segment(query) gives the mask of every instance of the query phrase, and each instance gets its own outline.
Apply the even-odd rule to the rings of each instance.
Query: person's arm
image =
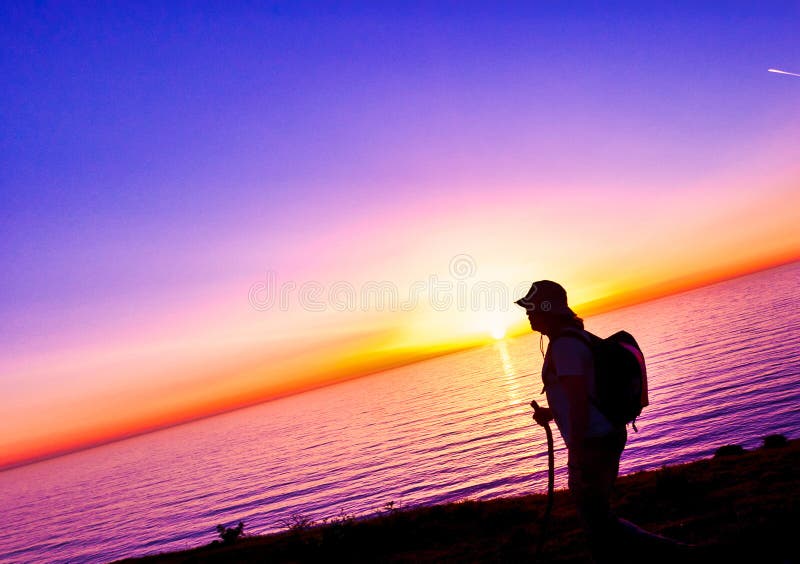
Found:
[[[586,374],[573,374],[560,377],[568,398],[570,406],[569,415],[570,437],[570,445],[567,445],[572,453],[572,445],[582,445],[587,434],[589,419],[589,397]]]
[[[582,341],[573,337],[563,337],[554,343],[554,355],[556,359],[556,370],[558,377],[564,388],[569,404],[569,412],[570,444],[567,445],[573,455],[572,447],[576,445],[582,445],[587,435],[589,423],[589,382],[593,375],[593,356],[587,345]]]
[[[534,421],[541,426],[545,426],[554,419],[553,413],[551,409],[547,407],[543,407],[539,406],[534,408],[534,412],[533,417]]]

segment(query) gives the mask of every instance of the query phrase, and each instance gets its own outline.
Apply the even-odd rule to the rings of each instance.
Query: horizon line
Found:
[[[395,364],[391,363],[362,373],[357,373],[330,381],[306,386],[272,396],[213,411],[200,415],[140,429],[119,435],[113,438],[88,443],[82,446],[63,449],[44,455],[22,460],[0,467],[0,472],[16,469],[55,459],[161,431],[287,398],[370,376],[393,369],[407,366],[488,345],[499,340],[492,338],[485,338],[459,345],[445,346],[441,349],[426,354],[422,353]],[[588,318],[673,296],[785,266],[800,261],[800,255],[786,260],[782,260],[752,269],[748,269],[730,276],[712,277],[694,285],[689,285],[655,295],[647,295],[647,289],[661,286],[669,282],[659,282],[637,292],[640,298],[614,300],[614,297],[586,302],[575,306],[576,311],[589,307],[589,311],[583,314]],[[527,328],[520,328],[509,333],[502,339],[517,338],[533,331]]]

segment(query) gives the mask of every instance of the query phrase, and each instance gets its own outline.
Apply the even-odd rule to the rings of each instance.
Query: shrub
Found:
[[[236,526],[227,528],[219,523],[216,528],[223,545],[230,545],[236,542],[236,541],[242,534],[244,528],[244,524],[241,520]]]
[[[288,530],[292,532],[299,532],[307,530],[313,527],[317,524],[311,517],[300,513],[294,513],[289,518],[284,520],[282,524]]]
[[[763,442],[763,448],[778,448],[787,446],[788,442],[787,438],[781,434],[772,434],[764,437]]]
[[[725,445],[717,449],[714,455],[715,458],[740,455],[745,453],[745,450],[742,446],[733,444],[735,445]]]

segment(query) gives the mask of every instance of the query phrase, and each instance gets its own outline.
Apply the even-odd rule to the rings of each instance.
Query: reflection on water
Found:
[[[505,384],[508,390],[509,406],[513,406],[526,401],[519,396],[521,389],[517,379],[510,355],[508,349],[508,345],[506,341],[498,341],[494,346],[500,355],[504,376],[505,374]]]
[[[544,432],[531,422],[529,399],[541,400],[539,337],[530,334],[285,399],[22,468],[0,473],[0,508],[9,527],[0,529],[0,561],[103,562],[124,556],[184,548],[210,542],[216,535],[214,526],[244,520],[250,534],[278,530],[290,515],[300,513],[319,519],[344,512],[368,514],[391,502],[400,505],[438,503],[467,497],[479,499],[541,491],[546,489],[547,462]],[[783,267],[585,320],[589,330],[604,336],[624,327],[636,336],[648,359],[651,404],[638,420],[639,433],[632,433],[621,464],[624,473],[710,455],[719,445],[735,442],[751,449],[767,434],[783,433],[793,439],[800,434],[800,373],[797,360],[800,349],[799,262]],[[565,486],[564,446],[556,432],[556,483]]]

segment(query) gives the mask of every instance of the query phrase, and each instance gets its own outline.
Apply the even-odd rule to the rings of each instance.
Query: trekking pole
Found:
[[[549,422],[546,422],[543,426],[546,433],[548,448],[548,493],[546,506],[542,521],[541,529],[538,544],[537,542],[536,554],[537,560],[542,552],[545,540],[547,527],[553,503],[554,491],[554,454],[553,437]],[[533,400],[530,404],[534,411],[534,417],[539,407],[537,402]]]

